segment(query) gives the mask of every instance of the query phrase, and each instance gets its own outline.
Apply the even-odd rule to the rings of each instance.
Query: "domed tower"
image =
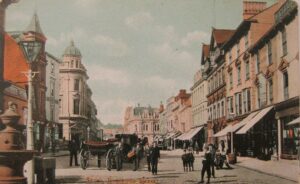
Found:
[[[82,56],[80,50],[75,46],[74,41],[71,41],[69,46],[65,50],[62,57],[62,61],[59,72],[60,72],[60,120],[63,124],[63,136],[66,140],[70,140],[72,138],[79,139],[85,135],[85,131],[88,125],[87,122],[87,106],[86,101],[87,96],[86,92],[88,88],[86,82],[88,78],[85,67],[82,63]]]

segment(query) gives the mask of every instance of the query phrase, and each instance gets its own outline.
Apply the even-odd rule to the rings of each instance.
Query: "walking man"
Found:
[[[205,150],[205,154],[202,162],[201,179],[200,183],[204,183],[204,177],[206,171],[207,174],[207,183],[210,183],[211,171],[210,169],[212,160],[211,154],[208,149],[208,146],[207,146],[203,149]]]
[[[150,171],[151,173],[150,160],[150,148],[148,144],[148,142],[145,146],[144,150],[145,152],[147,163],[149,173]]]
[[[69,164],[71,168],[73,161],[73,156],[75,161],[75,166],[79,166],[78,163],[77,156],[77,152],[78,150],[77,145],[75,139],[72,139],[69,143],[68,147],[70,152],[70,162]]]
[[[194,171],[194,161],[195,159],[193,154],[193,150],[191,149],[190,148],[188,155],[188,160],[189,162],[188,163],[189,171]]]
[[[160,157],[160,152],[159,148],[158,148],[156,143],[154,141],[153,146],[153,147],[150,152],[151,164],[152,169],[152,173],[153,175],[157,175],[157,172],[158,160]]]
[[[182,155],[183,168],[184,172],[188,171],[187,164],[187,156],[186,151],[184,148],[184,153]]]
[[[215,177],[215,167],[214,169],[215,165],[214,167],[214,162],[216,154],[216,148],[213,144],[209,144],[209,150],[211,154],[212,160],[210,168],[211,166],[211,173],[213,177],[214,179]]]
[[[116,167],[117,171],[120,171],[122,168],[122,163],[123,149],[121,141],[116,148]]]

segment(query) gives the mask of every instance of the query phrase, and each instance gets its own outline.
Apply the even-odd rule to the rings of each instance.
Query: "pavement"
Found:
[[[141,162],[141,167],[139,171],[132,171],[132,164],[125,164],[124,169],[120,171],[113,170],[109,171],[105,169],[105,165],[102,161],[102,167],[98,168],[96,165],[96,160],[91,160],[89,168],[83,171],[80,167],[69,167],[68,164],[69,159],[68,156],[68,152],[63,152],[56,154],[57,170],[56,168],[57,183],[113,183],[174,183],[197,183],[200,179],[200,171],[202,166],[201,162],[203,153],[195,154],[195,172],[183,172],[182,165],[181,156],[183,152],[180,148],[179,150],[165,151],[161,152],[162,157],[159,162],[159,171],[158,175],[153,175],[147,171],[146,164]],[[218,170],[216,172],[216,178],[212,179],[211,183],[222,183],[231,184],[242,183],[265,184],[269,183],[276,184],[292,184],[296,182],[298,178],[298,162],[296,161],[285,160],[277,161],[262,161],[254,158],[244,157],[238,157],[238,163],[232,166],[234,169],[230,170],[226,169]]]
[[[299,181],[300,169],[298,160],[285,160],[283,159],[279,160],[275,160],[265,161],[254,158],[246,157],[239,157],[238,156],[236,165],[242,167],[246,168],[260,172],[271,175],[297,182]]]
[[[43,153],[42,156],[45,157],[55,157],[68,156],[70,152],[65,150],[61,150],[63,151],[59,151],[54,153],[51,152],[47,153]]]

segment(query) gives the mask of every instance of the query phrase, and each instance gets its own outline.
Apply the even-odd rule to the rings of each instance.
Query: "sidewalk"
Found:
[[[297,182],[298,182],[299,178],[299,170],[300,172],[299,165],[299,161],[297,160],[288,160],[272,161],[274,160],[267,161],[263,161],[255,158],[245,157],[238,157],[237,160],[238,161],[235,165],[253,170],[264,173],[279,177]]]
[[[43,153],[42,156],[45,157],[55,157],[68,156],[69,155],[69,151],[63,150],[64,151],[55,152],[54,154],[52,153]]]

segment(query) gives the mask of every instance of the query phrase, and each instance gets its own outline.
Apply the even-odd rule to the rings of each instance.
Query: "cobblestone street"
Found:
[[[96,160],[91,160],[89,169],[83,170],[79,167],[69,168],[68,164],[69,158],[66,156],[57,158],[57,166],[58,168],[56,172],[58,183],[123,183],[171,183],[184,183],[191,184],[198,183],[200,179],[201,156],[197,155],[195,163],[195,171],[191,172],[183,172],[180,154],[177,149],[177,154],[172,151],[162,151],[158,167],[159,170],[158,175],[154,176],[146,170],[145,163],[142,163],[139,171],[131,171],[131,164],[125,164],[125,168],[121,171],[117,171],[115,170],[109,171],[104,168],[104,162],[102,162],[102,166],[100,169],[96,167]],[[220,170],[216,170],[216,178],[211,178],[211,183],[242,184],[250,183],[257,184],[265,184],[269,183],[276,184],[291,184],[296,182],[258,172],[237,166],[233,166],[234,169],[230,170],[226,169]]]

